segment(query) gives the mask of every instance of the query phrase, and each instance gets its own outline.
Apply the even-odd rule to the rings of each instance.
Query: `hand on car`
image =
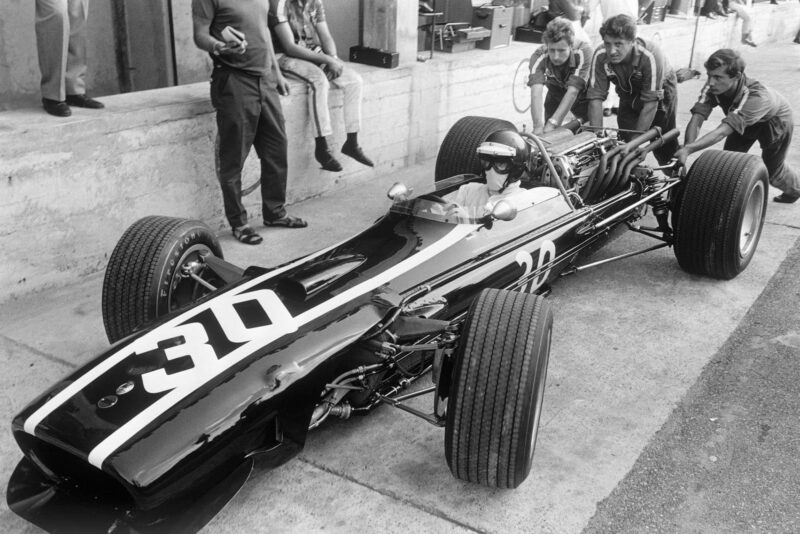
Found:
[[[678,162],[681,166],[685,166],[689,153],[689,151],[682,145],[675,153],[673,157],[678,160]]]

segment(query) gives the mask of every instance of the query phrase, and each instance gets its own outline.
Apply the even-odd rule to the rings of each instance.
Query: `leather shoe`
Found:
[[[42,97],[42,102],[44,110],[49,114],[59,117],[69,117],[72,113],[70,108],[66,102],[43,98]]]
[[[364,154],[362,149],[359,144],[349,145],[345,143],[342,148],[342,153],[354,159],[360,163],[366,166],[373,167],[374,163]]]
[[[323,169],[329,171],[335,172],[339,172],[343,170],[342,166],[337,159],[333,157],[329,150],[319,150],[315,152],[315,157],[320,164]]]
[[[800,194],[796,196],[788,194],[784,192],[780,195],[773,198],[774,202],[790,204],[794,203],[800,198]]]
[[[717,18],[716,14],[712,12],[710,12],[705,15],[705,16],[710,19],[712,19],[712,20]]]
[[[74,95],[66,95],[66,103],[71,106],[93,109],[101,109],[105,107],[104,104],[87,96],[86,94],[78,94]]]

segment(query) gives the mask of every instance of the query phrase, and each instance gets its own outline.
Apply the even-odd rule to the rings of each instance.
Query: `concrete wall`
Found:
[[[0,201],[0,245],[4,250],[4,260],[0,268],[0,299],[34,289],[67,284],[88,273],[102,270],[119,235],[135,220],[147,214],[162,214],[203,219],[217,229],[225,227],[221,198],[213,169],[214,118],[208,98],[208,83],[203,83],[106,97],[104,112],[76,110],[71,118],[60,120],[38,112],[15,110],[3,112],[0,133],[0,175],[5,189]],[[343,173],[322,172],[313,158],[313,136],[307,118],[307,95],[304,86],[292,85],[292,95],[283,99],[289,140],[290,202],[318,195],[359,181],[380,180],[394,171],[434,157],[443,132],[462,115],[471,113],[517,119],[509,97],[509,82],[520,59],[532,52],[534,45],[519,44],[502,50],[440,56],[434,61],[388,70],[353,65],[366,79],[361,140],[366,152],[375,159],[376,167],[369,169],[342,155]],[[337,152],[343,142],[341,94],[334,92],[332,102],[335,131],[331,144]],[[245,198],[253,222],[260,222],[258,192]],[[245,172],[245,186],[254,182],[258,175],[257,161],[252,155]],[[476,73],[483,81],[474,84]]]
[[[0,112],[0,178],[4,184],[0,202],[0,245],[4,259],[0,266],[0,301],[24,292],[71,283],[86,274],[102,270],[118,237],[131,222],[150,213],[203,219],[217,229],[225,228],[220,196],[213,169],[214,117],[208,98],[207,82],[176,87],[105,97],[106,110],[99,112],[77,109],[70,119],[56,119],[36,109]],[[529,122],[529,116],[514,110],[511,87],[518,64],[533,52],[535,44],[512,43],[511,47],[457,54],[436,54],[433,61],[387,70],[352,64],[365,78],[364,117],[361,139],[366,152],[375,159],[376,167],[370,170],[342,155],[343,173],[322,172],[313,158],[313,135],[309,127],[306,90],[300,85],[292,86],[292,95],[283,99],[289,139],[290,203],[362,181],[386,179],[394,171],[435,157],[440,141],[454,121],[465,115],[484,115],[508,119],[518,125]],[[674,66],[688,65],[693,21],[671,19],[665,24],[639,27],[641,35],[660,40]],[[763,5],[756,15],[756,40],[791,39],[800,21],[800,5],[783,3],[777,6]],[[702,20],[693,66],[699,66],[708,51],[739,42],[731,20]],[[337,151],[343,141],[340,95],[334,92],[332,99],[335,133],[331,144]],[[259,222],[259,194],[245,198],[253,221]],[[252,156],[245,173],[245,186],[258,177],[257,163]]]
[[[39,105],[40,81],[34,25],[35,0],[3,0],[0,4],[0,110]],[[169,43],[169,23],[166,0],[150,0],[143,2],[138,1],[125,4],[129,28],[133,89],[137,89],[169,86],[173,82]],[[88,22],[88,58],[87,91],[96,96],[119,94],[120,87],[117,67],[112,2],[108,0],[91,0]],[[172,0],[172,26],[177,84],[195,83],[207,79],[210,65],[207,55],[196,48],[192,40],[191,0]],[[329,9],[329,24],[342,57],[346,57],[350,47],[358,43],[359,21],[359,0],[335,0]]]

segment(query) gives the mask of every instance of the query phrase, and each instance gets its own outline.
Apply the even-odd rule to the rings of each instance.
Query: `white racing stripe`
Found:
[[[24,423],[24,431],[35,436],[34,430],[40,422],[61,405],[111,368],[131,355],[132,344],[128,344],[80,377],[74,382],[61,391],[35,411]],[[301,258],[282,267],[269,272],[238,287],[230,295],[236,295],[250,288],[316,257],[336,248],[347,241],[345,240],[332,246]],[[215,300],[211,300],[194,308],[164,324],[161,328],[168,328],[184,322],[188,319],[212,307]],[[149,333],[143,337],[148,337]]]
[[[456,226],[447,234],[428,247],[380,274],[334,297],[314,308],[295,317],[295,322],[298,327],[308,323],[360,296],[385,284],[417,267],[463,239],[479,226],[467,224]],[[173,389],[119,428],[91,451],[88,458],[90,463],[100,469],[105,459],[163,413],[220,373],[205,377],[189,385]],[[127,346],[81,377],[34,413],[25,423],[25,431],[33,435],[36,426],[59,406],[113,366],[132,354],[131,346]],[[247,357],[273,340],[269,339],[259,339],[241,346],[220,360],[223,364],[218,370],[224,371]],[[204,310],[213,307],[215,299],[142,336],[158,337],[159,330],[169,328],[180,322],[184,322]],[[238,288],[237,294],[252,286],[294,266],[300,262],[296,262],[278,271],[269,273]]]

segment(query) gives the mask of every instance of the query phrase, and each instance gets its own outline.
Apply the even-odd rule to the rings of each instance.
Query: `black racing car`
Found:
[[[102,294],[103,317],[111,348],[39,396],[13,420],[13,433],[24,455],[10,480],[7,493],[10,509],[50,532],[196,531],[215,515],[246,480],[257,456],[263,466],[277,466],[299,453],[310,431],[332,417],[345,419],[387,403],[444,429],[444,455],[454,477],[491,487],[515,488],[530,472],[545,387],[553,314],[545,293],[554,279],[582,268],[576,264],[617,228],[629,228],[657,239],[656,247],[673,246],[679,265],[688,272],[729,280],[745,269],[756,249],[765,216],[768,181],[762,162],[752,155],[706,150],[686,173],[674,163],[657,169],[644,164],[647,153],[679,133],[650,130],[623,144],[610,130],[588,131],[565,127],[539,137],[524,135],[531,148],[520,193],[513,203],[501,201],[487,215],[456,215],[443,208],[444,197],[464,184],[482,179],[475,148],[490,134],[513,125],[493,118],[467,117],[457,122],[445,137],[436,163],[435,190],[414,198],[398,183],[389,192],[394,201],[387,213],[366,230],[345,241],[278,267],[240,268],[225,261],[214,233],[201,222],[165,217],[146,217],[133,224],[120,239],[108,263]],[[431,409],[422,412],[405,401],[429,394]],[[649,208],[655,213],[656,227],[644,228],[639,222]],[[431,379],[410,389],[424,375]]]

